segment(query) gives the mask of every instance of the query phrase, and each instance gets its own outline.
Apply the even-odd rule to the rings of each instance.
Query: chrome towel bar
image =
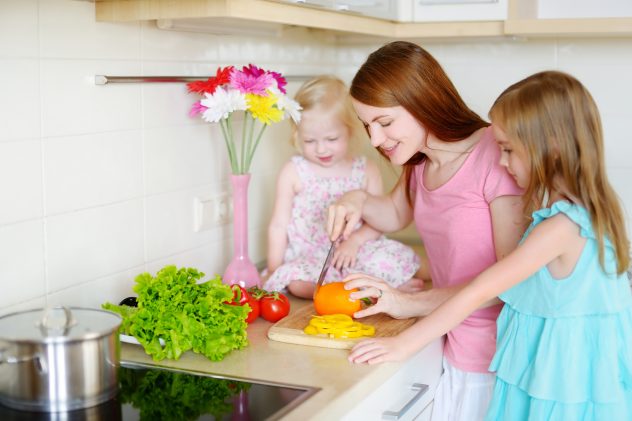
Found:
[[[118,76],[94,75],[94,81],[95,85],[104,85],[112,83],[182,83],[196,81],[202,81],[206,80],[211,76],[129,76]],[[284,77],[288,81],[304,81],[315,77],[310,75],[289,75]]]

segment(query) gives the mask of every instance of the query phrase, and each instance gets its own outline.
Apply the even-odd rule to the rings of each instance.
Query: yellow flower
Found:
[[[283,117],[283,111],[275,107],[278,100],[276,96],[271,93],[266,97],[253,94],[246,94],[246,99],[248,106],[248,110],[252,115],[252,116],[260,121],[264,124],[268,125],[272,123],[281,121]]]

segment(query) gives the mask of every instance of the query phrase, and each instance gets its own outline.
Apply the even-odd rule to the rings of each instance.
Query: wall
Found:
[[[93,3],[74,0],[4,0],[0,1],[0,225],[0,314],[50,303],[94,307],[106,300],[116,301],[132,293],[133,277],[143,271],[154,272],[166,264],[195,267],[210,275],[221,273],[231,255],[231,225],[193,232],[193,197],[229,191],[227,156],[217,128],[186,115],[194,99],[181,84],[123,84],[95,86],[93,75],[211,75],[219,65],[254,63],[286,74],[303,75],[335,72],[348,81],[369,52],[379,45],[335,44],[332,39],[301,30],[292,30],[279,38],[226,36],[158,30],[152,23],[95,23]],[[527,74],[546,68],[557,68],[574,73],[591,89],[600,107],[605,127],[608,170],[612,180],[628,209],[632,208],[632,166],[627,158],[632,152],[626,123],[632,120],[632,109],[627,102],[632,95],[632,41],[606,39],[602,40],[533,41],[515,40],[423,44],[441,61],[469,104],[483,115],[503,88]],[[287,144],[288,124],[282,123],[269,128],[255,157],[250,195],[250,255],[255,262],[265,259],[265,231],[271,208],[274,180],[279,167],[292,152]],[[289,88],[292,93],[300,83],[293,82]]]

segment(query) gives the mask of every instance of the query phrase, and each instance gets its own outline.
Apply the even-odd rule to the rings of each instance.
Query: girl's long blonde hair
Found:
[[[605,168],[602,127],[598,110],[592,96],[578,80],[568,74],[557,71],[545,71],[533,75],[507,88],[497,99],[490,110],[490,117],[510,138],[522,144],[529,158],[530,180],[525,192],[525,215],[530,218],[531,213],[542,206],[550,192],[557,191],[569,199],[578,201],[589,213],[599,246],[599,262],[604,268],[604,237],[608,238],[614,246],[617,260],[617,273],[621,274],[627,270],[630,262],[628,237],[626,233],[624,213],[617,196],[608,181]]]
[[[356,143],[352,140],[362,134],[362,127],[353,108],[347,85],[340,79],[331,75],[321,75],[309,80],[302,85],[294,96],[295,101],[300,105],[303,111],[311,110],[316,108],[333,112],[347,128],[349,130],[350,150],[353,150],[352,145]],[[299,149],[299,143],[297,137],[298,126],[293,123],[292,130],[291,143],[295,148]]]

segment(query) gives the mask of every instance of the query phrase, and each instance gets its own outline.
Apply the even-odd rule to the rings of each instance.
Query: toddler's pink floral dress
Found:
[[[299,280],[316,282],[331,244],[326,233],[327,208],[347,191],[363,188],[365,175],[366,157],[354,157],[351,175],[340,177],[320,177],[312,172],[307,161],[301,156],[293,156],[292,161],[295,165],[301,181],[302,189],[294,198],[290,223],[288,227],[288,245],[284,258],[284,262],[270,277],[263,287],[268,290],[283,291],[291,280]],[[419,258],[411,248],[382,236],[378,239],[365,242],[359,249],[354,267],[340,271],[331,266],[326,274],[325,283],[342,280],[349,273],[361,272],[381,278],[396,288],[411,279],[419,268],[420,264]]]

